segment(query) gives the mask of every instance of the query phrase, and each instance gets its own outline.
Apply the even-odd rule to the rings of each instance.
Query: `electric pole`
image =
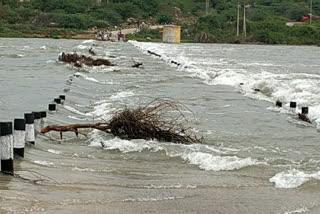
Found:
[[[243,33],[245,38],[246,36],[246,11],[245,13],[246,9],[245,10],[246,6],[244,2],[244,10],[243,25]]]
[[[209,0],[206,0],[206,7],[205,11],[208,16],[209,10]]]
[[[310,4],[310,25],[312,22],[312,0],[309,1],[311,1]]]
[[[240,5],[239,0],[238,0],[237,11],[237,36],[239,36],[239,32],[240,22],[239,24],[240,20]]]

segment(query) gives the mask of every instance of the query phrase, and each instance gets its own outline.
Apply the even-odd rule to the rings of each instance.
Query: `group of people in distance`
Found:
[[[125,33],[124,35],[121,30],[120,28],[119,32],[115,33],[117,34],[115,36],[111,31],[109,32],[107,31],[106,33],[104,30],[98,31],[97,36],[96,34],[96,39],[101,39],[103,41],[126,41],[125,37]],[[115,29],[117,29],[116,27]]]

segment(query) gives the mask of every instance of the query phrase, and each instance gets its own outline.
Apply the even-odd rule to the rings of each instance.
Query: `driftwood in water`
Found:
[[[304,114],[300,114],[300,112],[298,115],[299,119],[308,123],[312,124],[312,123],[308,117]]]
[[[72,54],[62,52],[60,56],[59,57],[59,61],[65,62],[68,63],[74,63],[76,67],[83,67],[80,65],[84,64],[88,66],[99,66],[103,65],[108,66],[115,66],[115,64],[111,63],[109,60],[105,59],[97,58],[99,59],[94,59],[90,57],[88,57],[84,55],[79,55],[76,53],[70,53]]]
[[[185,128],[181,122],[186,120],[180,110],[181,106],[175,102],[168,101],[157,103],[152,103],[144,107],[139,107],[135,109],[131,109],[127,108],[115,114],[111,120],[107,123],[87,124],[77,124],[62,126],[49,126],[42,129],[41,132],[46,133],[52,131],[60,132],[62,137],[62,132],[70,131],[74,132],[78,135],[78,129],[82,128],[91,128],[100,130],[121,138],[130,139],[142,139],[151,140],[155,139],[164,142],[171,142],[181,144],[203,143],[203,137],[199,138],[195,135],[191,128]],[[171,115],[169,116],[169,111]]]
[[[132,66],[132,67],[137,68],[138,68],[143,65],[143,63],[135,62]]]
[[[135,61],[132,57],[132,60],[134,64],[131,66],[134,68],[138,68],[144,64],[141,62],[139,62]]]
[[[97,129],[101,131],[106,131],[108,128],[108,124],[106,123],[97,123],[95,124],[74,124],[62,126],[48,126],[44,128],[41,129],[41,133],[49,133],[47,132],[53,131],[60,132],[60,137],[62,140],[62,133],[65,132],[74,132],[78,138],[79,131],[77,130],[83,128],[88,128]]]

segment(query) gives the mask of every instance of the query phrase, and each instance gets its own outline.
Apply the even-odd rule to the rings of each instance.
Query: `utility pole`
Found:
[[[209,12],[209,0],[206,0],[206,7],[205,12],[207,16]]]
[[[311,1],[310,4],[310,25],[312,22],[312,0],[309,1]]]
[[[243,32],[245,38],[246,36],[246,8],[245,10],[246,6],[244,2],[244,10],[243,25]]]
[[[239,24],[240,20],[240,5],[239,0],[238,0],[237,11],[237,36],[239,36],[239,32],[240,22]]]

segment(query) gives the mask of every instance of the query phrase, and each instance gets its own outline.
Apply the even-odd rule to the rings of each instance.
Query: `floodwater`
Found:
[[[196,132],[205,136],[206,145],[178,145],[141,140],[126,141],[116,138],[98,131],[91,131],[87,137],[64,134],[62,141],[56,132],[38,136],[35,146],[26,145],[25,158],[15,160],[15,177],[0,175],[0,213],[267,213],[320,213],[320,70],[320,47],[233,45],[210,45],[188,44],[175,45],[131,42],[127,43],[115,43],[92,41],[29,39],[0,39],[0,121],[6,121],[21,117],[27,112],[45,110],[55,97],[65,93],[66,97],[65,105],[59,105],[57,112],[48,114],[48,124],[90,123],[110,119],[114,113],[124,108],[145,105],[158,98],[169,98],[177,101],[186,107],[183,112]],[[91,46],[100,57],[107,58],[118,65],[114,67],[102,67],[78,69],[57,61],[59,53],[76,51],[87,55]],[[308,106],[311,124],[298,120],[296,114],[304,106]],[[133,60],[143,62],[143,69],[131,68]],[[289,101],[297,101],[298,108],[294,110],[289,108]],[[276,108],[274,104],[277,99],[284,102],[283,108]],[[162,57],[151,56],[148,51],[156,53]],[[179,66],[170,62],[179,62]]]

